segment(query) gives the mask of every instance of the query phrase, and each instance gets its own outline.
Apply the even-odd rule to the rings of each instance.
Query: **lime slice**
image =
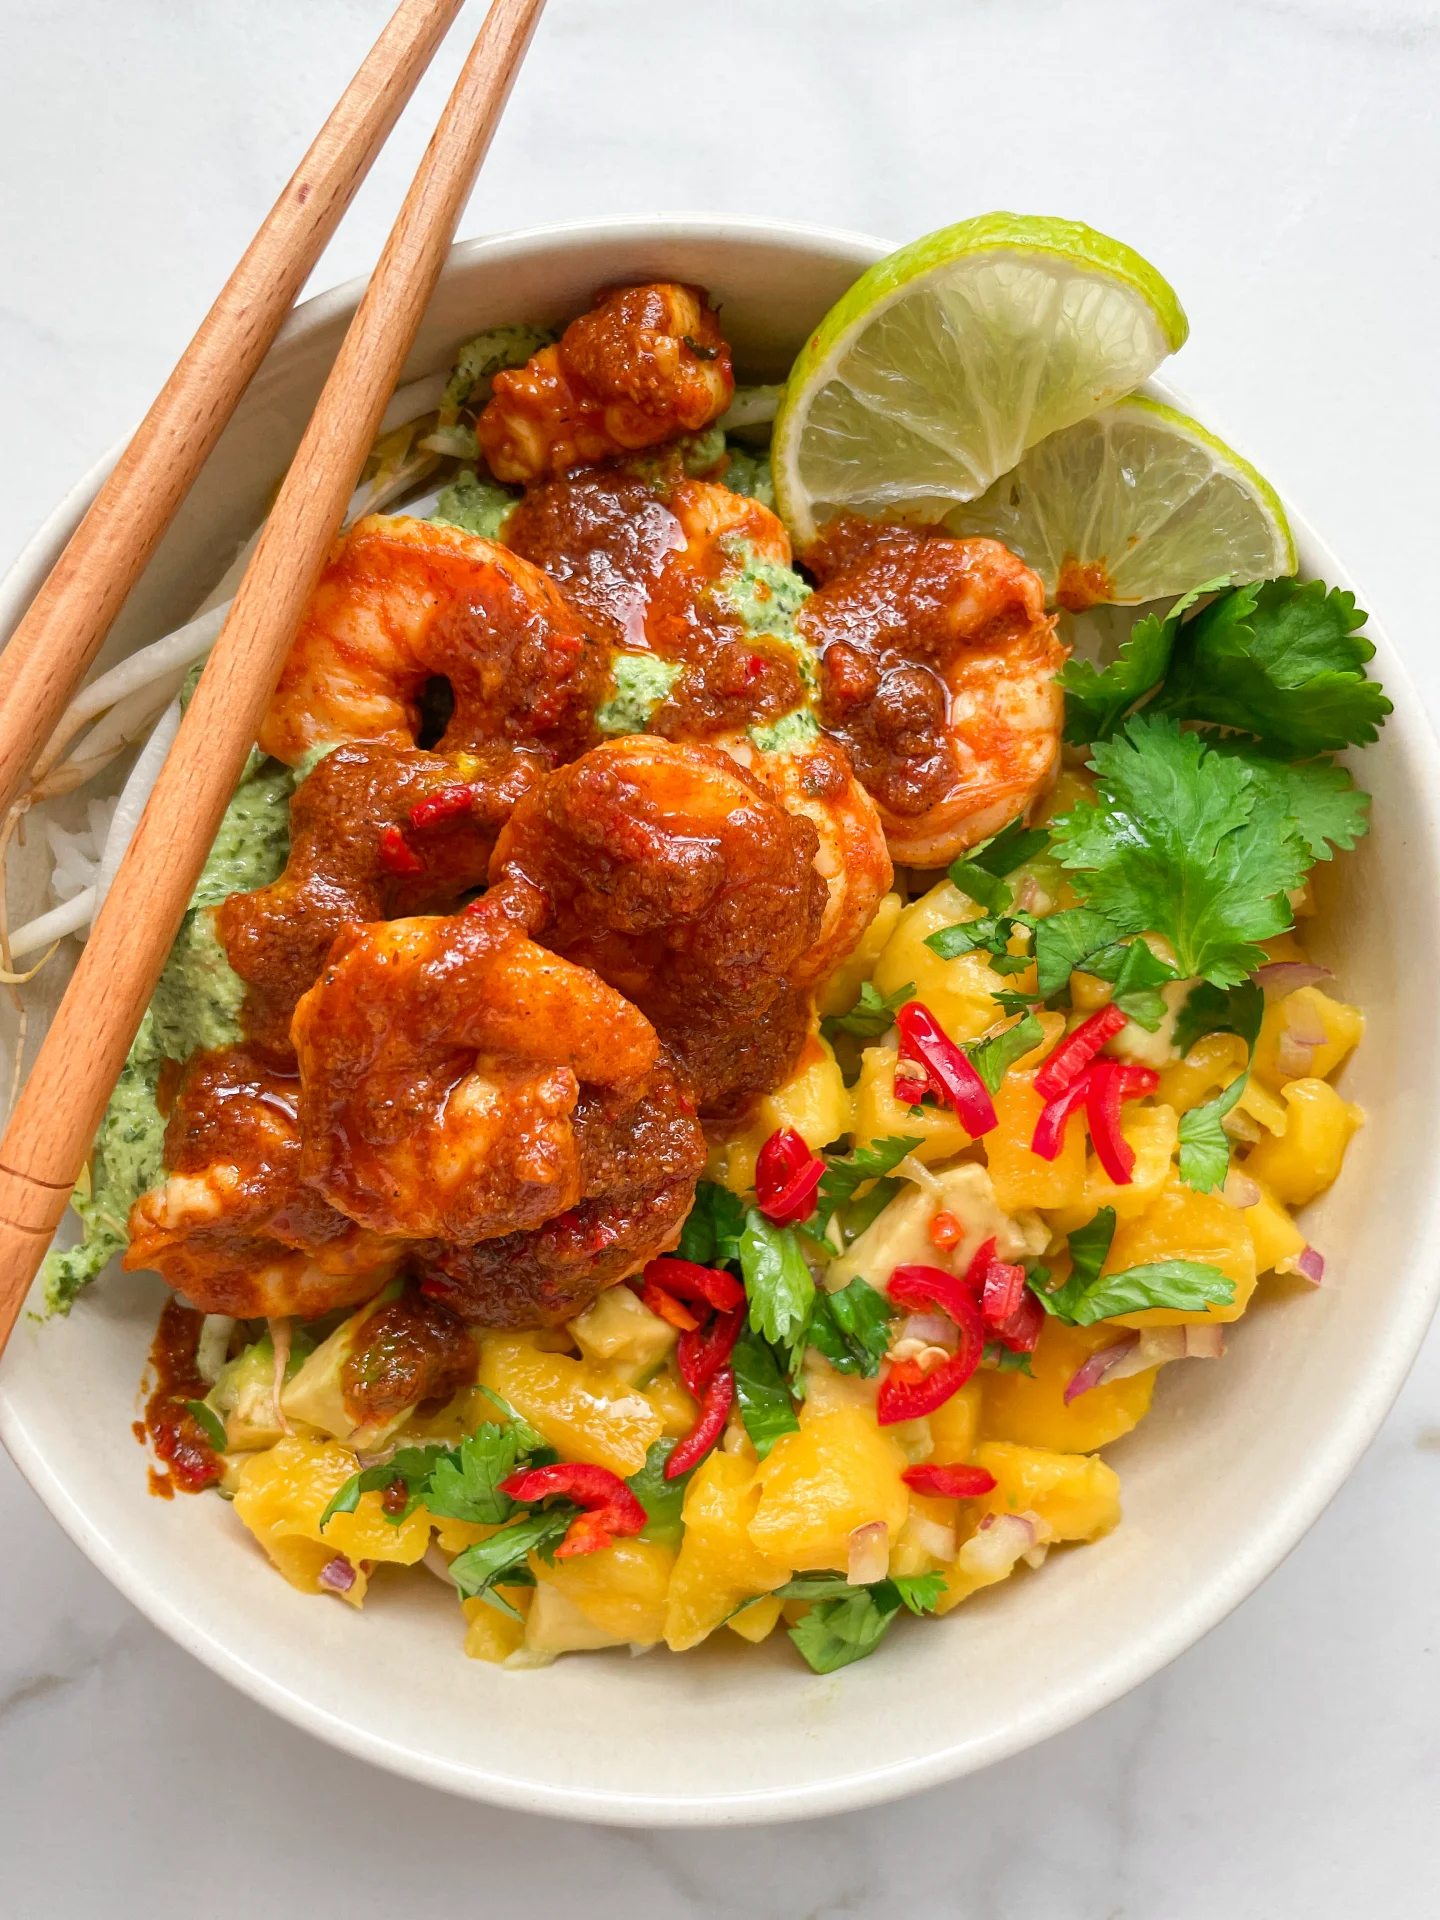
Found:
[[[1294,573],[1297,564],[1293,539],[1278,495],[1253,467],[1192,419],[1154,400],[1133,395],[1049,437],[977,500],[948,514],[945,523],[954,533],[991,535],[1019,554],[1040,574],[1050,600],[1074,612],[1099,603],[1130,603],[1182,594],[1208,580],[1226,576],[1236,584]]]
[[[996,213],[958,224],[916,241],[871,268],[831,310],[795,361],[776,422],[772,458],[780,510],[802,551],[826,519],[841,511],[934,524],[957,505],[977,498],[1033,445],[1137,387],[1187,337],[1188,325],[1172,289],[1138,253],[1077,222]]]

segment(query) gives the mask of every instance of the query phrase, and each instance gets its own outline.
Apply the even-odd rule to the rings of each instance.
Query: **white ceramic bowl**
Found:
[[[1338,865],[1318,945],[1370,1022],[1344,1086],[1370,1113],[1337,1186],[1306,1219],[1329,1264],[1317,1295],[1263,1286],[1222,1365],[1177,1367],[1162,1376],[1151,1418],[1107,1454],[1122,1476],[1125,1522],[1111,1537],[975,1598],[944,1622],[902,1627],[877,1657],[824,1679],[808,1675],[783,1639],[749,1651],[724,1634],[693,1655],[574,1656],[540,1672],[512,1673],[463,1659],[455,1602],[423,1575],[379,1580],[363,1614],[293,1592],[218,1499],[152,1499],[129,1423],[162,1289],[154,1276],[106,1276],[61,1323],[22,1323],[0,1370],[0,1433],[39,1495],[93,1562],[163,1630],[251,1696],[340,1747],[435,1786],[530,1810],[622,1823],[724,1823],[816,1815],[885,1799],[976,1769],[1070,1725],[1148,1676],[1214,1625],[1273,1569],[1331,1498],[1382,1421],[1433,1313],[1437,1276],[1435,1157],[1440,1076],[1432,957],[1440,947],[1436,744],[1392,646],[1371,627],[1396,714],[1360,764],[1376,803],[1373,837]],[[860,237],[763,223],[689,219],[553,228],[456,246],[422,328],[407,378],[441,369],[462,337],[505,319],[564,320],[605,282],[659,276],[702,283],[717,299],[744,378],[779,378],[808,329],[884,246]],[[179,623],[259,519],[298,436],[361,290],[355,283],[306,303],[286,328],[110,641],[109,659]],[[93,493],[102,465],[58,508],[0,588],[0,631],[8,633]],[[1350,585],[1342,564],[1296,519],[1304,571]]]

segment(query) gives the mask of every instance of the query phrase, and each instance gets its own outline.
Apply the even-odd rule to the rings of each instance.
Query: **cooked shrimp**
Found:
[[[687,479],[676,462],[644,479],[612,469],[581,473],[533,489],[505,526],[505,541],[546,569],[598,630],[623,650],[646,649],[679,673],[650,715],[624,715],[625,723],[680,741],[709,740],[747,768],[788,811],[811,819],[819,838],[816,864],[829,897],[815,946],[793,976],[802,985],[824,977],[849,953],[891,882],[892,870],[877,809],[855,778],[845,750],[821,737],[808,711],[815,666],[794,632],[792,615],[809,590],[790,570],[791,546],[782,522],[763,505],[712,483]],[[748,730],[784,743],[763,749]]]
[[[181,1079],[165,1138],[166,1179],[137,1198],[129,1217],[130,1244],[123,1263],[127,1269],[153,1269],[204,1312],[247,1318],[320,1315],[371,1298],[392,1275],[399,1250],[396,1244],[362,1230],[299,1183],[301,1148],[296,1112],[297,1084],[240,1049],[196,1056]]]
[[[278,1061],[294,1060],[288,1029],[299,998],[319,977],[334,938],[348,920],[375,920],[452,909],[464,893],[483,884],[498,830],[520,796],[541,776],[543,756],[524,750],[491,749],[444,754],[372,741],[337,747],[298,785],[290,805],[290,848],[285,872],[270,887],[231,895],[216,911],[217,930],[233,969],[246,984],[245,1025],[250,1043]]]
[[[789,814],[725,754],[637,735],[604,746],[545,778],[518,806],[499,838],[491,867],[492,885],[532,888],[545,904],[535,936],[608,981],[646,1014],[679,1061],[704,1114],[728,1114],[781,1079],[804,1039],[808,1008],[795,980],[796,969],[815,942],[826,892],[814,865],[818,838],[809,820]]]
[[[574,1317],[605,1287],[622,1280],[677,1244],[705,1159],[704,1141],[695,1125],[691,1102],[667,1064],[652,1084],[649,1097],[615,1121],[607,1120],[599,1103],[582,1101],[577,1109],[587,1198],[538,1229],[461,1246],[437,1246],[417,1252],[423,1291],[471,1320],[491,1326],[555,1325]]]
[[[465,1242],[533,1229],[578,1204],[587,1187],[587,1129],[617,1123],[666,1082],[655,1032],[644,1015],[593,974],[537,946],[527,936],[527,924],[541,917],[539,900],[515,888],[493,891],[460,915],[347,925],[336,941],[321,979],[300,1001],[291,1024],[301,1079],[302,1178],[344,1214],[379,1233]]]
[[[1044,591],[1037,576],[997,541],[952,537],[845,517],[830,523],[804,558],[823,584],[797,616],[800,630],[821,655],[821,717],[827,729],[849,747],[859,777],[877,802],[893,858],[911,865],[937,867],[986,837],[1044,797],[1058,770],[1064,699],[1055,677],[1067,654],[1044,610]]]
[[[601,294],[592,310],[569,325],[558,344],[542,349],[524,368],[495,375],[493,397],[478,418],[477,438],[493,474],[504,482],[529,482],[703,429],[725,411],[735,390],[729,350],[703,289],[670,282],[611,290]]]
[[[453,528],[404,517],[372,516],[358,522],[333,552],[310,601],[258,735],[261,749],[294,766],[318,747],[346,740],[377,740],[411,746],[418,736],[420,694],[431,677],[444,676],[454,692],[454,712],[439,745],[442,751],[483,747],[523,748],[541,752],[551,764],[581,752],[593,740],[593,713],[608,669],[604,651],[548,576],[513,553]]]

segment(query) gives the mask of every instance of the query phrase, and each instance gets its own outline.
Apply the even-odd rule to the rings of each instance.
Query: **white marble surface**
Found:
[[[0,1458],[0,1909],[20,1920],[230,1914],[383,1916],[415,1906],[706,1920],[982,1916],[1035,1920],[1412,1920],[1440,1910],[1437,1480],[1440,1476],[1440,1336],[1434,1336],[1373,1452],[1312,1534],[1259,1594],[1187,1657],[1091,1722],[982,1776],[871,1813],[738,1835],[614,1832],[501,1815],[384,1777],[269,1718],[163,1640],[88,1566]],[[1440,714],[1432,612],[1440,422],[1432,340],[1440,277],[1432,227],[1440,182],[1440,5],[1413,0],[754,0],[553,0],[462,232],[568,217],[666,209],[780,214],[904,236],[994,205],[1078,215],[1133,242],[1176,281],[1195,329],[1173,377],[1340,545]],[[0,0],[0,391],[7,428],[0,482],[0,562],[146,402],[385,14],[385,0]],[[459,40],[443,56],[316,277],[323,286],[370,263],[459,56]]]

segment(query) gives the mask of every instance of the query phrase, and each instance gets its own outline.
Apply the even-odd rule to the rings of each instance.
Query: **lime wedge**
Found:
[[[1234,584],[1292,574],[1297,564],[1293,539],[1276,491],[1244,459],[1192,419],[1159,402],[1133,395],[1045,439],[979,499],[948,514],[945,523],[955,534],[990,534],[1019,554],[1040,574],[1050,600],[1074,612],[1100,603],[1132,603],[1182,594],[1208,580],[1227,576]]]
[[[1134,251],[1077,222],[997,213],[960,223],[914,242],[871,268],[832,309],[795,360],[776,421],[772,457],[779,508],[802,552],[823,522],[839,511],[929,523],[982,494],[1033,445],[1137,387],[1185,338],[1189,327],[1173,291],[1158,273]]]

